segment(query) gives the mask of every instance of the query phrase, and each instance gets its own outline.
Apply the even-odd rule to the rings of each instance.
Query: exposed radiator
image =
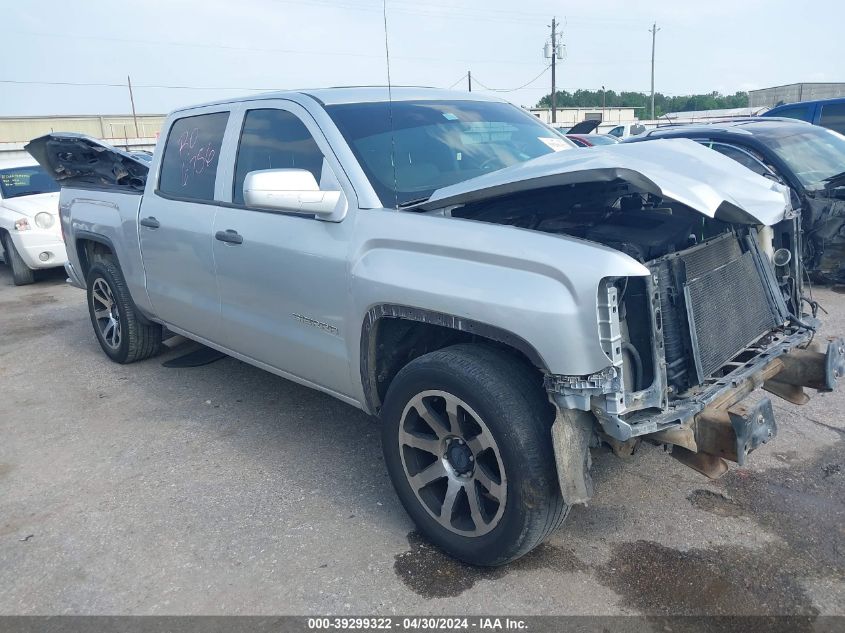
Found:
[[[738,258],[688,281],[684,289],[695,364],[699,382],[712,374],[742,350],[778,324],[767,297],[767,293],[751,252],[747,252]]]
[[[783,322],[783,313],[769,288],[763,267],[769,265],[752,240],[745,241],[745,253],[736,235],[728,234],[655,262],[651,266],[661,285],[660,299],[663,318],[668,382],[678,391],[703,382],[750,344]]]
[[[696,247],[691,248],[679,254],[679,258],[684,262],[686,280],[693,280],[721,266],[740,258],[742,254],[738,240],[733,235],[727,235]]]

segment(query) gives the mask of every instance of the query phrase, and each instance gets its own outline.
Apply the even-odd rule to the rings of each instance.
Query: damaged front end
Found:
[[[694,246],[647,262],[650,277],[605,280],[597,301],[600,340],[612,364],[601,372],[585,377],[547,375],[546,387],[564,419],[553,429],[556,445],[576,447],[572,438],[561,443],[557,436],[581,429],[580,442],[603,440],[618,454],[631,454],[642,439],[671,447],[674,458],[708,476],[716,477],[727,471],[726,459],[743,465],[749,453],[775,436],[777,429],[769,397],[752,402],[746,399],[758,387],[798,405],[809,401],[804,388],[830,392],[845,373],[845,343],[840,337],[822,345],[813,339],[817,322],[812,315],[794,316],[802,302],[797,279],[774,266],[761,247],[759,234],[752,226],[719,235]],[[575,453],[559,458],[559,470],[566,472],[566,486],[578,492],[571,499],[586,501],[590,487],[585,468],[579,471],[575,464],[582,462]],[[582,417],[572,415],[573,410],[593,414],[598,436],[589,441]],[[778,249],[782,262],[787,257]]]
[[[743,465],[748,454],[777,434],[770,399],[746,400],[757,387],[798,404],[808,400],[803,388],[830,391],[845,371],[845,344],[840,338],[820,346],[815,339],[815,303],[804,295],[800,216],[792,210],[786,190],[703,148],[667,141],[630,146],[652,146],[654,154],[636,154],[626,148],[610,148],[594,168],[555,175],[552,169],[533,170],[532,178],[499,185],[496,198],[474,191],[445,197],[451,216],[504,224],[596,242],[625,253],[645,266],[650,274],[638,277],[605,278],[598,286],[596,300],[597,339],[609,364],[588,375],[547,374],[544,384],[558,412],[552,431],[561,489],[568,504],[586,502],[592,494],[587,447],[604,441],[619,455],[630,455],[642,440],[664,445],[682,462],[713,478],[725,472],[727,459]],[[672,160],[678,173],[656,165],[659,159]],[[606,167],[614,158],[621,167]],[[651,162],[636,164],[646,156]]]
[[[804,387],[829,392],[845,372],[845,342],[839,338],[828,342],[825,348],[813,340],[817,322],[812,314],[797,316],[805,299],[801,296],[799,242],[796,238],[796,217],[777,224],[772,231],[738,226],[680,251],[674,251],[645,262],[652,275],[645,277],[606,280],[597,297],[600,341],[612,364],[607,369],[587,377],[547,376],[545,384],[559,410],[590,411],[598,423],[598,436],[620,454],[631,453],[642,439],[671,447],[674,458],[708,476],[716,477],[727,471],[726,459],[743,465],[749,453],[775,436],[777,429],[770,400],[766,397],[750,403],[746,397],[760,387],[795,404],[808,402]],[[571,457],[561,459],[570,479],[574,472]],[[578,486],[588,491],[589,482]]]

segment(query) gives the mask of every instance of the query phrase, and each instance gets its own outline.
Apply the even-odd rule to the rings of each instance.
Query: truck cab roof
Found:
[[[326,88],[285,90],[215,101],[177,109],[173,112],[184,112],[203,107],[248,101],[282,99],[297,99],[303,96],[309,97],[323,106],[358,103],[367,103],[397,101],[421,101],[453,100],[503,102],[500,98],[475,93],[427,87],[405,86],[348,86]]]

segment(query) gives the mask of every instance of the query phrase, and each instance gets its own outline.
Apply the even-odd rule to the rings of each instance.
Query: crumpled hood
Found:
[[[33,218],[38,212],[47,212],[53,214],[58,214],[59,192],[51,192],[17,197],[0,201],[3,207],[28,217]]]
[[[59,132],[48,134],[30,141],[24,148],[62,187],[97,188],[127,188],[137,191],[143,191],[150,165],[141,159],[95,138],[78,133]]]
[[[733,160],[688,139],[662,139],[646,143],[635,143],[593,147],[588,150],[566,150],[547,155],[450,186],[436,190],[428,200],[411,208],[431,210],[478,201],[516,192],[574,183],[605,182],[622,179],[645,191],[677,201],[706,216],[732,222],[772,225],[782,220],[790,206],[789,188],[756,174]]]

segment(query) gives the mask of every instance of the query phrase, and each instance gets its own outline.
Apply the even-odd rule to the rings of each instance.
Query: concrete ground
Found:
[[[595,498],[589,507],[575,507],[566,523],[545,545],[515,564],[494,570],[469,568],[446,557],[420,539],[394,494],[382,463],[377,426],[364,414],[337,401],[229,358],[194,369],[166,369],[160,363],[178,352],[127,367],[111,363],[100,351],[89,324],[83,291],[67,286],[59,271],[28,287],[13,287],[8,269],[0,264],[0,614],[687,614],[845,614],[845,390],[817,395],[802,409],[774,399],[779,425],[777,440],[753,454],[746,469],[733,468],[722,480],[712,483],[650,446],[625,462],[602,450],[594,451]],[[823,334],[845,334],[845,295],[819,289],[815,295],[829,312]]]

